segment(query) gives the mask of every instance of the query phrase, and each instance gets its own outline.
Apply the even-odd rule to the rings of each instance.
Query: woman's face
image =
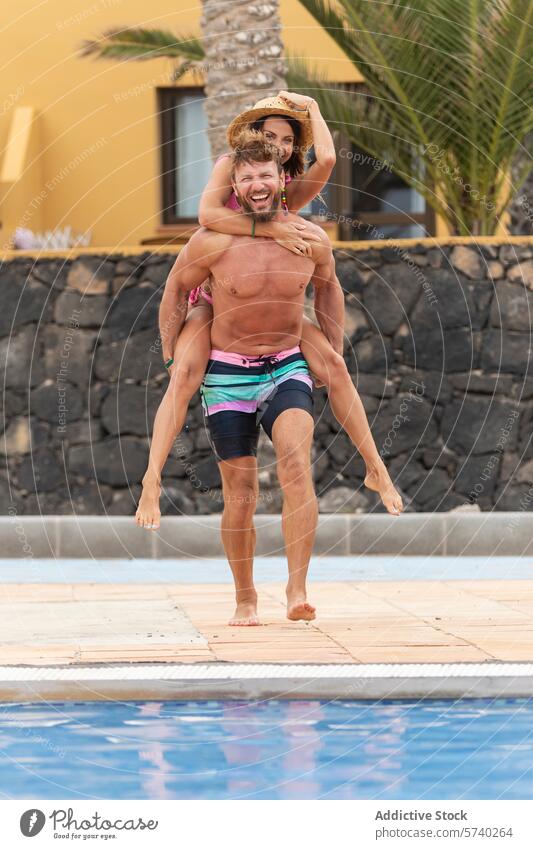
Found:
[[[268,141],[275,145],[281,152],[281,158],[282,164],[286,163],[290,158],[294,149],[294,132],[289,122],[281,118],[275,117],[269,117],[264,122],[263,127],[263,131]]]

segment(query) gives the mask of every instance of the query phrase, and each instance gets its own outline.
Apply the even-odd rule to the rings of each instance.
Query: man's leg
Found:
[[[257,461],[255,456],[244,456],[237,458],[224,460],[219,463],[223,486],[224,508],[221,524],[221,534],[224,547],[234,578],[236,597],[236,610],[234,616],[230,621],[229,625],[258,625],[257,608],[257,595],[253,582],[253,562],[256,536],[253,520],[257,501],[258,487]]]
[[[318,520],[318,505],[312,479],[311,462],[311,448],[314,426],[313,417],[305,409],[285,409],[275,420],[272,429],[272,440],[276,454],[278,478],[283,492],[282,526],[288,563],[289,577],[287,587],[287,617],[294,620],[311,620],[315,618],[315,609],[306,600],[306,578]]]

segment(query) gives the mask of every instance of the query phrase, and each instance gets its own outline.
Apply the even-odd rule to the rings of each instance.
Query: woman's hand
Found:
[[[284,100],[289,107],[305,110],[314,102],[314,99],[308,96],[289,92],[283,90],[278,93],[278,97]]]
[[[285,222],[273,221],[269,223],[269,234],[271,238],[283,247],[301,256],[311,256],[312,252],[312,247],[311,242],[320,242],[320,237],[316,234],[307,228],[305,224],[297,221]]]

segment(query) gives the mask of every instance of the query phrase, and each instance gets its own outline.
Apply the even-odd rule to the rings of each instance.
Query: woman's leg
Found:
[[[174,363],[170,371],[170,381],[155,417],[148,466],[142,482],[143,490],[135,517],[136,523],[141,527],[152,529],[159,527],[160,515],[159,505],[161,473],[176,437],[183,427],[186,417],[190,400],[201,384],[207,365],[211,348],[210,331],[212,316],[212,307],[203,301],[191,309],[177,341],[174,353]]]
[[[384,463],[379,453],[369,427],[366,412],[348,371],[343,357],[336,353],[321,330],[308,319],[304,319],[301,342],[302,352],[312,373],[327,387],[330,405],[337,420],[345,430],[365,461],[367,469],[365,484],[368,488],[378,492],[388,512],[397,515],[403,510],[402,499],[394,487]]]

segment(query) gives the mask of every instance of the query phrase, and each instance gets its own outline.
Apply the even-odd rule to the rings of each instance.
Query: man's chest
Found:
[[[213,270],[213,292],[219,296],[247,300],[267,300],[273,297],[280,300],[293,300],[303,293],[314,271],[314,263],[311,259],[297,256],[268,239],[266,243],[248,245],[229,251],[217,263]]]

